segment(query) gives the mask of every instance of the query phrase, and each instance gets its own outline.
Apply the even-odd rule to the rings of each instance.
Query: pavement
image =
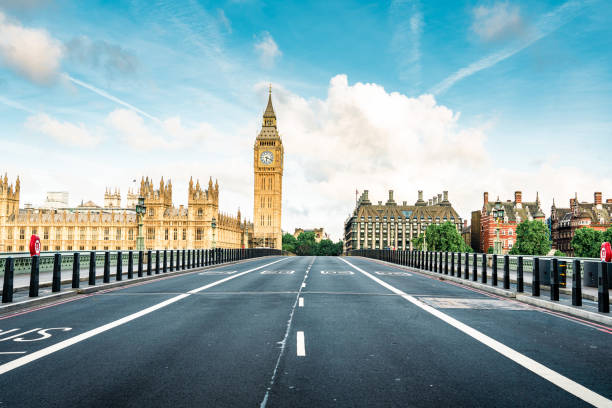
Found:
[[[88,294],[0,316],[0,407],[64,407],[68,406],[159,407],[314,407],[444,407],[574,407],[591,406],[612,407],[612,327],[557,313],[409,270],[357,257],[266,257]]]

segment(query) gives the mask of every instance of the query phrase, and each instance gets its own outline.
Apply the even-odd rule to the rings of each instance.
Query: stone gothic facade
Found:
[[[198,181],[190,181],[187,208],[174,206],[172,202],[172,183],[161,180],[157,188],[149,178],[141,180],[139,194],[128,192],[127,208],[120,208],[121,198],[118,190],[106,190],[103,208],[90,201],[75,208],[50,209],[46,208],[19,209],[20,182],[18,177],[13,187],[6,175],[0,182],[0,252],[16,252],[27,251],[30,237],[34,233],[41,238],[42,251],[112,250],[135,250],[138,233],[138,222],[135,206],[139,195],[144,197],[147,211],[143,218],[143,232],[146,249],[198,249],[211,248],[213,241],[212,219],[217,220],[214,234],[215,246],[226,248],[242,248],[247,246],[253,226],[242,220],[239,210],[236,216],[219,212],[219,185],[210,179],[206,190],[202,189]]]

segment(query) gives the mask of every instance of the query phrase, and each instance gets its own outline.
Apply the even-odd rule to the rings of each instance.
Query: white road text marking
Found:
[[[244,275],[250,272],[264,268],[273,264],[289,258],[284,258],[272,262],[220,280],[190,291],[186,294],[179,295],[130,315],[86,332],[66,340],[60,342],[4,364],[0,365],[0,375],[1,375],[46,356],[92,337],[116,327],[120,326],[133,320],[146,315],[169,305],[190,296],[190,294],[194,294],[227,281]],[[41,330],[39,328],[34,330]]]

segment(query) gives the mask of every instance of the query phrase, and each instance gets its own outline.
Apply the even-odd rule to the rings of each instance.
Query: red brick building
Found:
[[[522,191],[516,191],[514,195],[514,201],[508,200],[504,202],[498,199],[494,202],[489,201],[488,196],[488,192],[484,192],[482,209],[472,213],[472,225],[478,225],[480,233],[478,239],[477,247],[472,246],[475,251],[486,252],[489,247],[493,247],[496,235],[496,231],[499,227],[499,237],[502,243],[502,247],[503,253],[508,253],[512,248],[516,242],[516,229],[519,224],[526,220],[537,220],[545,222],[545,216],[541,209],[539,197],[537,193],[535,202],[522,202]]]
[[[612,226],[612,199],[607,199],[605,203],[602,202],[602,192],[594,192],[594,203],[579,202],[577,195],[569,200],[569,208],[560,208],[556,207],[554,200],[551,209],[551,231],[553,247],[573,257],[574,253],[571,243],[577,229],[584,228],[591,228],[595,230],[604,231]]]

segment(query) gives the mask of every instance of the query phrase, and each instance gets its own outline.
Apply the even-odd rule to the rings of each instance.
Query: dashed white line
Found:
[[[24,354],[27,352],[25,351],[21,351],[17,352],[0,352],[0,354]]]
[[[612,407],[612,401],[551,369],[524,355],[496,340],[446,314],[430,306],[411,296],[347,261],[343,258],[339,258],[343,261],[372,280],[420,308],[445,322],[492,349],[564,390],[589,403],[597,407]]]
[[[304,305],[304,301],[303,297],[300,297],[299,300],[298,306],[301,307],[305,306]]]
[[[297,334],[297,356],[302,357],[306,355],[305,347],[305,343],[304,332],[302,331],[298,331]]]

